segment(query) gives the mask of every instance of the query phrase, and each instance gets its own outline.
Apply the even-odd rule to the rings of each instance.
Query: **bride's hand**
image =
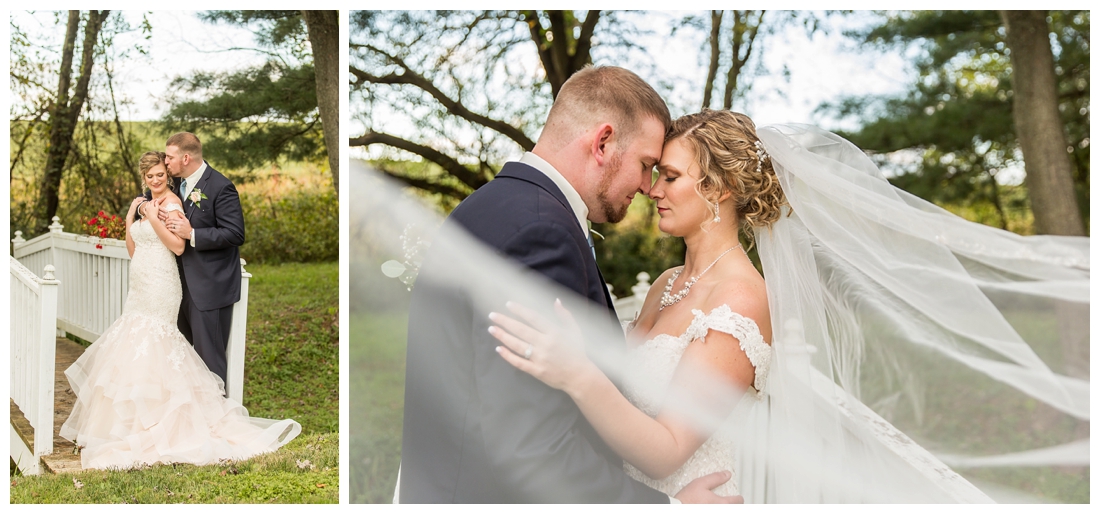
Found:
[[[499,313],[490,313],[489,319],[498,325],[489,328],[489,332],[503,344],[495,349],[504,359],[518,369],[531,375],[553,388],[575,395],[582,389],[586,379],[593,373],[601,373],[586,356],[579,328],[572,316],[558,300],[555,304],[555,311],[561,321],[560,329],[556,330],[536,312],[511,301],[507,306],[521,321]]]

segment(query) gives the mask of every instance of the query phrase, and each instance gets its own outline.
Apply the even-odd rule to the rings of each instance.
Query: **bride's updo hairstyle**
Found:
[[[141,155],[138,162],[139,171],[142,181],[143,188],[147,189],[148,187],[145,183],[145,175],[149,170],[158,165],[165,165],[165,152],[149,151]],[[172,181],[169,175],[167,182],[170,191],[172,188]]]
[[[764,151],[760,149],[755,125],[747,115],[726,110],[704,110],[698,113],[682,116],[674,121],[666,137],[666,142],[681,138],[693,151],[702,176],[696,185],[696,190],[708,203],[708,210],[714,211],[713,202],[726,192],[730,192],[735,200],[737,216],[748,237],[753,237],[750,228],[769,226],[779,218],[786,200],[770,158],[760,158]]]

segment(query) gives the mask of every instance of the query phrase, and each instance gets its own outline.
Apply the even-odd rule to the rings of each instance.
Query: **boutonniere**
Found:
[[[188,198],[193,204],[201,209],[200,201],[209,198],[198,188],[194,188],[189,194]]]

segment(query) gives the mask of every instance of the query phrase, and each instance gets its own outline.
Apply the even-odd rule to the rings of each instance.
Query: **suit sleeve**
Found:
[[[489,323],[485,313],[475,313],[472,327],[475,350],[475,380],[481,407],[480,413],[485,445],[493,469],[499,473],[498,480],[516,494],[515,502],[615,503],[668,503],[670,497],[626,476],[620,462],[610,462],[598,452],[580,430],[581,414],[567,394],[551,388],[513,367],[497,355],[494,349],[499,343],[487,333]],[[576,274],[584,268],[584,253],[590,249],[580,247],[564,226],[555,223],[537,222],[527,226],[504,246],[503,250],[514,259],[575,291],[581,292],[586,278]]]
[[[213,200],[213,204],[216,227],[195,227],[195,249],[199,251],[215,250],[244,245],[245,237],[243,215],[239,195],[233,184],[227,180]]]

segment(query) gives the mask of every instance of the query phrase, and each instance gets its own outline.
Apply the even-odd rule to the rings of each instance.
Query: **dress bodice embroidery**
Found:
[[[623,384],[623,393],[634,405],[652,417],[658,415],[676,368],[686,348],[697,339],[705,340],[709,331],[724,332],[736,338],[755,369],[751,398],[756,401],[764,398],[772,347],[765,342],[755,321],[732,311],[728,305],[722,305],[707,313],[693,308],[694,318],[682,335],[659,334],[630,352],[627,375]],[[736,456],[733,442],[717,433],[706,441],[682,467],[663,480],[653,480],[628,463],[623,463],[628,475],[672,496],[693,480],[716,471],[726,470],[736,473],[728,482],[714,491],[720,495],[739,494],[735,462]]]

